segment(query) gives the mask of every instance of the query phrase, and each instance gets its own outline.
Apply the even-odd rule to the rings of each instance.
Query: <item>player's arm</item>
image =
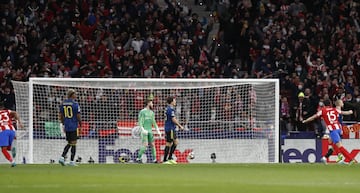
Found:
[[[60,106],[59,108],[58,119],[59,119],[61,124],[64,124],[64,117],[63,106]]]
[[[312,121],[318,118],[320,116],[318,114],[314,114],[314,115],[310,117],[305,120],[302,121],[302,123],[307,123]]]
[[[347,110],[349,111],[341,111],[340,114],[345,115],[349,115],[353,114],[353,111],[351,110]]]
[[[82,133],[82,120],[81,113],[81,109],[78,103],[75,103],[76,116],[78,123],[78,134]],[[75,113],[74,111],[73,113]]]
[[[24,128],[21,121],[19,116],[17,112],[15,111],[11,111],[10,114],[10,116],[14,117],[14,118],[17,122],[19,128],[23,129]]]
[[[60,121],[60,127],[63,132],[64,132],[64,114],[60,111],[58,114],[58,118]]]
[[[80,132],[82,128],[82,118],[80,112],[79,114],[78,112],[77,117],[79,128]]]
[[[144,128],[144,124],[145,116],[143,112],[144,111],[140,111],[138,117],[138,125],[140,128],[142,133],[146,134],[148,133]]]
[[[172,122],[177,125],[180,129],[183,129],[183,127],[176,118],[174,115],[172,118]]]
[[[175,115],[175,111],[173,110],[170,111],[166,113],[170,113],[167,115],[170,115],[172,122],[176,125],[181,129],[183,129],[183,127],[176,118]]]
[[[161,137],[161,133],[156,122],[155,118],[155,114],[153,113],[152,119],[152,123],[156,130],[157,134]]]
[[[144,116],[142,112],[143,111],[140,111],[138,117],[138,126],[142,128],[143,128],[144,120]]]
[[[59,112],[59,115],[58,116],[61,123],[62,124],[64,124],[64,117],[63,113]]]

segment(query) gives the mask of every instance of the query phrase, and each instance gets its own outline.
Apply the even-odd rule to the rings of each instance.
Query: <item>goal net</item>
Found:
[[[16,143],[17,149],[16,162],[37,163],[52,163],[57,162],[66,144],[65,137],[58,119],[59,106],[66,97],[67,90],[71,88],[77,91],[77,100],[80,106],[83,123],[82,131],[78,142],[76,160],[82,163],[87,163],[91,159],[98,163],[119,163],[119,157],[123,161],[134,162],[138,153],[141,143],[140,139],[132,135],[132,130],[136,125],[138,113],[144,106],[145,99],[149,98],[153,99],[155,116],[160,129],[163,133],[164,112],[167,96],[175,96],[177,101],[176,116],[185,129],[178,132],[179,144],[174,154],[177,162],[184,163],[274,163],[279,162],[279,125],[278,121],[279,107],[279,85],[278,80],[270,79],[85,79],[63,78],[32,78],[27,82],[19,82],[13,81],[15,91],[17,111],[25,125],[25,130],[18,130]],[[158,160],[162,160],[165,143],[165,139],[155,135],[155,142]],[[150,149],[147,149],[143,157],[143,162],[149,162],[153,159]],[[194,155],[195,159],[187,159],[190,152]]]

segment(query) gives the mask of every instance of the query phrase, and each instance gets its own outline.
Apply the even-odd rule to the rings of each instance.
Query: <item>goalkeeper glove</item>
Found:
[[[148,135],[148,131],[143,128],[144,127],[141,127],[142,131],[141,131],[143,135]]]
[[[63,133],[65,133],[65,129],[63,123],[60,123],[60,128]]]
[[[156,128],[157,133],[161,139],[162,136],[160,131],[159,128]]]

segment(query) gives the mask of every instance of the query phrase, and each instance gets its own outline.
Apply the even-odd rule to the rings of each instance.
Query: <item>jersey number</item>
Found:
[[[7,114],[9,113],[3,112],[5,113],[1,113],[0,116],[0,120],[5,121],[9,121],[10,119],[9,115]]]
[[[64,110],[64,117],[67,118],[72,118],[73,117],[73,113],[72,106],[63,106]]]
[[[331,112],[327,112],[328,119],[332,124],[336,119],[337,118],[334,111],[329,111]]]
[[[7,112],[4,112],[0,114],[0,121],[3,122],[8,122],[10,119]]]

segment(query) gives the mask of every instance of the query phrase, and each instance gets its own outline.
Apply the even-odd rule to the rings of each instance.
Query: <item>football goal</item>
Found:
[[[275,163],[279,162],[279,81],[275,79],[105,79],[95,78],[91,79],[81,78],[30,78],[29,82],[12,82],[15,90],[16,104],[16,109],[24,123],[25,129],[17,131],[17,139],[15,143],[17,147],[16,162],[37,163],[52,163],[57,162],[66,144],[65,136],[58,118],[59,106],[66,97],[67,89],[75,89],[77,93],[77,100],[80,106],[83,123],[77,147],[77,160],[82,163],[87,163],[91,158],[97,163],[118,163],[126,155],[125,161],[134,162],[141,144],[140,139],[132,135],[132,130],[136,125],[138,114],[143,107],[145,99],[153,99],[155,118],[163,134],[164,111],[167,97],[172,96],[177,97],[176,116],[185,129],[177,132],[179,144],[174,156],[178,162],[183,163]],[[155,141],[158,160],[162,160],[165,139],[155,135]],[[143,162],[149,162],[153,159],[149,148],[143,156]],[[191,151],[195,159],[187,159]]]

